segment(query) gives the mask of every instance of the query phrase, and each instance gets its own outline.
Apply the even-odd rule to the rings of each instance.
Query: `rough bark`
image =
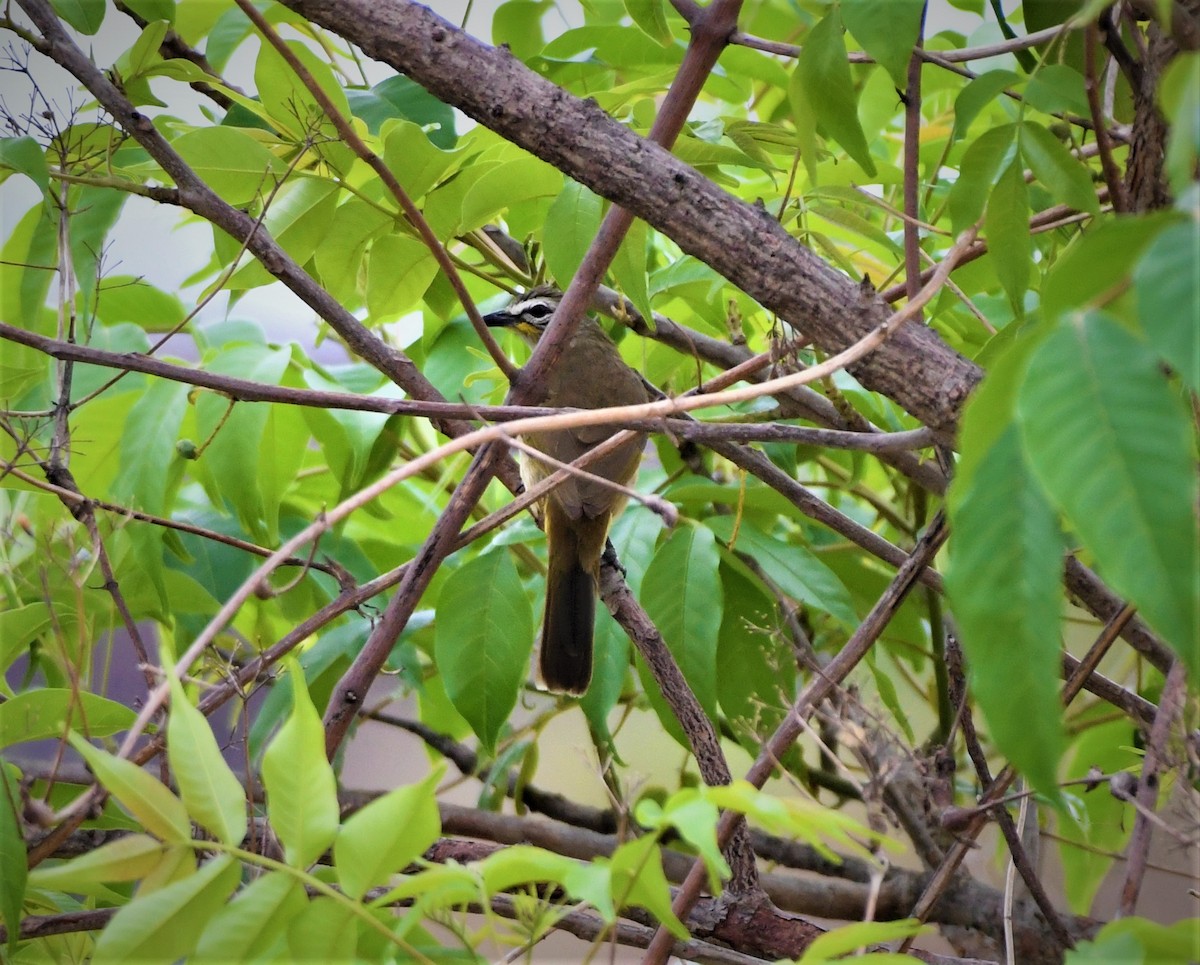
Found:
[[[886,320],[890,309],[876,296],[864,296],[858,287],[789,235],[765,209],[735,199],[697,171],[610,118],[595,102],[580,100],[529,70],[506,50],[485,45],[418,4],[402,0],[384,5],[365,0],[284,0],[287,6],[361,47],[369,55],[396,68],[446,102],[648,222],[831,353],[842,350]],[[866,387],[885,394],[947,439],[952,435],[962,404],[982,374],[978,367],[949,348],[932,330],[908,324],[851,371]]]

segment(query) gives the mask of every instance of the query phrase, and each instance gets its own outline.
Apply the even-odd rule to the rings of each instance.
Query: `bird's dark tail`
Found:
[[[607,520],[569,520],[551,498],[547,501],[546,526],[550,547],[540,659],[540,672],[543,684],[548,690],[579,695],[586,692],[591,678],[593,658],[593,637],[597,588],[595,575],[607,528]]]

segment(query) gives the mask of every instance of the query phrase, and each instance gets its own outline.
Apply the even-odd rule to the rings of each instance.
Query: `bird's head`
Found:
[[[562,293],[552,286],[543,285],[537,286],[518,296],[504,308],[484,316],[483,320],[490,327],[503,327],[513,329],[531,343],[535,343],[545,329],[561,301]]]

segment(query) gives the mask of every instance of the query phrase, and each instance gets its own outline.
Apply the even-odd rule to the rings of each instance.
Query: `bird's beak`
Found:
[[[511,327],[516,323],[518,319],[506,311],[502,310],[501,311],[493,312],[483,316],[484,323],[489,327]]]

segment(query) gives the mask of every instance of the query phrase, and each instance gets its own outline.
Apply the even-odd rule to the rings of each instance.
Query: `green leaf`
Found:
[[[720,557],[713,534],[705,527],[684,524],[679,526],[657,551],[645,574],[641,592],[642,604],[658,629],[701,705],[712,718],[716,712],[716,656],[723,601],[718,569]],[[657,696],[656,688],[651,684],[646,688]]]
[[[113,189],[84,186],[72,192],[72,212],[68,224],[71,261],[82,298],[86,304],[91,304],[99,281],[101,258],[109,231],[113,228],[128,196],[126,192]]]
[[[49,193],[49,172],[44,150],[33,137],[26,136],[0,139],[0,183],[7,179],[9,172],[24,174],[34,181],[45,196]]]
[[[224,963],[265,960],[268,951],[292,921],[307,909],[308,904],[302,883],[287,872],[275,871],[264,875],[251,883],[209,921],[189,962],[204,962],[220,965]]]
[[[287,167],[256,140],[242,129],[228,127],[205,127],[185,133],[172,142],[172,146],[200,178],[230,205],[239,206],[269,194],[274,187],[276,179],[284,174]]]
[[[497,6],[492,22],[492,43],[497,46],[506,44],[516,58],[527,60],[541,51],[546,43],[542,26],[542,17],[552,4],[546,0],[510,0]]]
[[[1194,219],[1166,228],[1149,246],[1134,269],[1133,276],[1139,321],[1152,347],[1174,368],[1193,391],[1200,391],[1200,232]]]
[[[129,413],[120,446],[121,471],[114,483],[113,498],[123,505],[161,516],[165,508],[170,470],[184,417],[188,410],[189,385],[161,380],[153,382],[141,393]]]
[[[441,764],[419,783],[397,788],[368,804],[348,819],[340,830],[334,845],[335,864],[343,891],[352,898],[360,899],[370,887],[386,884],[389,877],[422,855],[440,834],[441,825],[435,792],[446,768]]]
[[[279,130],[296,141],[302,141],[325,128],[332,134],[332,124],[307,88],[273,46],[263,43],[255,67],[255,81],[260,100]],[[343,117],[350,113],[346,95],[328,63],[300,41],[287,41],[287,46]]]
[[[1172,59],[1163,73],[1158,92],[1159,105],[1170,125],[1167,143],[1165,165],[1168,177],[1176,197],[1183,197],[1193,183],[1197,160],[1200,155],[1200,52],[1181,53]]]
[[[649,911],[657,922],[679,939],[685,939],[688,935],[687,929],[672,910],[670,888],[662,867],[661,850],[654,835],[647,835],[619,846],[610,859],[612,897],[618,907],[637,905]]]
[[[154,64],[163,61],[159,49],[170,26],[166,20],[154,20],[146,25],[130,49],[117,60],[114,66],[119,73],[123,83],[128,83],[141,75]]]
[[[998,749],[1042,792],[1057,799],[1058,766],[1065,743],[1058,684],[1060,657],[1059,623],[1064,600],[1060,583],[1063,549],[1055,512],[1025,462],[1016,425],[1011,424],[983,455],[977,455],[978,467],[964,491],[955,482],[950,499],[953,541],[946,585],[968,663],[971,690],[987,720],[989,732]],[[983,395],[981,405],[987,406],[991,397]]]
[[[649,230],[645,222],[635,219],[619,248],[613,261],[611,270],[618,288],[648,322],[652,319],[652,309],[648,292],[647,256],[649,241]]]
[[[1024,296],[1029,287],[1032,259],[1032,241],[1029,231],[1029,198],[1020,163],[1015,160],[998,180],[989,197],[985,226],[989,252],[993,260],[997,274],[1017,314],[1023,314]]]
[[[843,0],[840,8],[846,27],[866,52],[887,70],[898,89],[907,89],[907,71],[920,31],[924,5],[923,0]]]
[[[1052,499],[1061,507],[1109,583],[1138,607],[1143,617],[1187,663],[1193,676],[1200,674],[1200,587],[1195,579],[1200,551],[1196,514],[1197,484],[1189,419],[1179,398],[1171,391],[1154,352],[1106,315],[1095,312],[1070,318],[1045,339],[1031,360],[1017,406],[1031,465]]]
[[[221,855],[211,860],[193,874],[148,894],[140,894],[127,905],[121,908],[101,933],[96,945],[93,960],[98,965],[139,961],[173,961],[189,954],[207,924],[222,907],[240,880],[240,867],[231,856]]]
[[[955,118],[952,140],[956,140],[966,135],[971,123],[988,104],[1007,88],[1015,85],[1019,79],[1017,74],[1007,70],[994,70],[980,74],[964,86],[956,98],[954,108]]]
[[[108,736],[127,729],[137,715],[123,704],[83,691],[76,691],[66,688],[42,688],[21,693],[0,705],[0,748],[23,742],[62,737],[72,728],[93,737]]]
[[[496,165],[487,170],[464,195],[460,223],[460,231],[470,231],[494,219],[497,215],[522,202],[541,197],[553,197],[561,191],[563,184],[562,174],[545,162],[531,156],[522,156]]]
[[[489,855],[474,867],[482,879],[485,894],[489,897],[512,889],[521,884],[549,882],[560,883],[578,864],[577,860],[549,851],[528,845],[515,844],[504,848]]]
[[[287,942],[291,961],[356,962],[355,948],[358,938],[359,921],[352,908],[331,898],[322,896],[310,901],[303,914],[292,917],[287,930]]]
[[[20,787],[13,767],[0,760],[0,879],[0,912],[8,937],[7,946],[11,957],[20,938],[20,925],[28,876],[25,841],[23,837],[21,815],[23,809]]]
[[[857,100],[843,36],[840,16],[836,8],[810,30],[797,61],[796,69],[805,97],[817,120],[831,138],[839,143],[851,158],[872,177],[876,172],[857,113]]]
[[[384,160],[402,186],[414,201],[419,200],[441,179],[460,157],[458,152],[441,150],[420,125],[407,121],[397,121],[389,124],[384,146]]]
[[[690,788],[674,793],[662,807],[652,798],[644,797],[635,808],[635,817],[640,824],[653,830],[666,831],[673,829],[702,857],[709,875],[710,891],[718,893],[721,880],[729,877],[731,871],[718,845],[716,834],[719,813],[715,804]]]
[[[464,564],[449,576],[438,597],[434,654],[450,700],[468,722],[489,752],[494,752],[496,739],[512,710],[525,679],[534,635],[533,617],[529,601],[507,550],[497,549]]]
[[[181,683],[173,673],[167,673],[172,695],[167,730],[169,760],[183,801],[191,817],[223,843],[236,846],[241,844],[248,827],[244,789],[225,761],[207,719],[189,701]]]
[[[263,220],[263,226],[295,262],[302,265],[309,261],[327,234],[336,210],[339,188],[337,184],[325,179],[304,177],[291,180],[276,193]],[[276,280],[260,262],[243,254],[243,263],[225,285],[230,291],[240,291],[268,284]],[[230,242],[228,255],[231,261],[240,246]],[[224,242],[227,238],[222,234],[218,238]]]
[[[372,321],[379,322],[387,320],[414,309],[438,271],[436,260],[424,242],[411,236],[395,233],[378,237],[372,245],[368,262],[366,293],[366,302]]]
[[[985,131],[965,151],[960,165],[958,177],[951,189],[948,200],[948,208],[955,235],[979,221],[992,187],[1004,165],[1009,162],[1015,150],[1014,137],[1016,130],[1016,124],[1007,124]]]
[[[289,674],[293,695],[292,713],[264,752],[261,770],[267,797],[267,811],[271,825],[284,847],[287,862],[295,867],[306,868],[322,855],[335,839],[339,825],[339,808],[334,773],[326,757],[324,727],[310,696],[299,664],[289,663]]]
[[[130,761],[116,757],[94,747],[74,731],[69,737],[71,745],[79,752],[98,779],[120,804],[150,833],[167,843],[182,843],[191,840],[191,826],[185,806],[170,790],[154,777]]]
[[[748,521],[744,520],[738,528],[735,549],[751,556],[770,580],[777,584],[782,591],[795,600],[813,606],[830,614],[845,628],[851,630],[857,626],[858,618],[848,590],[835,573],[806,547],[773,538]],[[727,543],[733,538],[733,520],[729,517],[716,517],[705,521],[706,525]]]
[[[437,99],[408,77],[397,75],[386,79],[367,91],[347,91],[349,103],[356,117],[363,120],[372,134],[379,133],[384,122],[391,118],[403,118],[428,131],[428,136],[434,145],[444,150],[452,149],[457,139],[453,109]]]
[[[916,919],[903,919],[891,921],[867,921],[839,927],[820,936],[811,943],[798,965],[818,965],[838,959],[866,946],[884,944],[929,932],[934,930]],[[912,960],[906,955],[891,955],[869,954],[861,957],[867,962],[882,963],[893,959],[898,964]]]
[[[94,35],[99,29],[104,18],[106,6],[105,0],[52,0],[51,4],[57,14],[71,26],[85,35]]]
[[[599,228],[602,216],[602,201],[587,188],[569,180],[550,207],[545,220],[543,250],[551,275],[564,289],[574,275]]]
[[[152,872],[163,860],[169,849],[160,841],[146,834],[131,834],[112,841],[68,861],[54,866],[40,865],[30,873],[30,883],[36,888],[90,894],[93,886],[106,883],[140,880]]]
[[[1137,917],[1128,917],[1107,923],[1092,941],[1080,943],[1074,950],[1068,951],[1064,961],[1065,965],[1088,965],[1092,963],[1142,963],[1149,965],[1170,962],[1194,961],[1200,949],[1200,918],[1185,919],[1170,925],[1164,925]]]
[[[1065,64],[1049,64],[1038,69],[1027,84],[1024,95],[1027,104],[1046,113],[1070,112],[1085,117],[1091,115],[1085,92],[1083,76],[1076,69]]]
[[[663,46],[669,45],[672,41],[673,37],[666,15],[666,5],[664,0],[624,0],[625,9],[635,24],[650,37]]]
[[[1026,120],[1021,125],[1019,137],[1021,152],[1037,179],[1050,190],[1055,201],[1080,211],[1099,213],[1099,204],[1088,168],[1070,153],[1064,144],[1042,125]]]
[[[1105,221],[1081,236],[1061,255],[1050,269],[1042,286],[1042,304],[1047,318],[1055,319],[1070,309],[1086,306],[1101,296],[1113,291],[1133,269],[1139,258],[1166,223],[1162,215]]]
[[[794,654],[780,634],[774,632],[776,605],[758,580],[739,561],[726,559],[720,568],[723,590],[724,606],[720,631],[717,669],[718,695],[721,707],[742,746],[757,748],[779,723],[794,697],[796,666]]]

